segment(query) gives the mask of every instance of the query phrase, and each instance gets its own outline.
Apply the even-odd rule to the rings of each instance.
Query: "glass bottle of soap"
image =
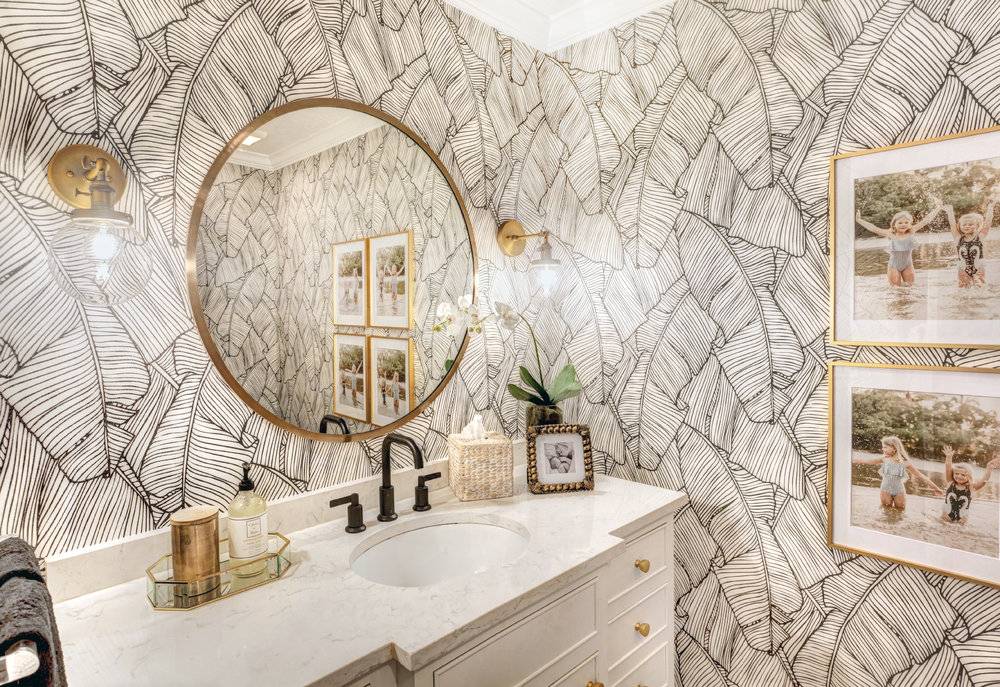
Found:
[[[267,564],[266,559],[249,565],[240,564],[265,555],[268,550],[267,502],[254,491],[254,484],[249,475],[250,463],[243,463],[243,477],[239,484],[239,489],[228,510],[229,546],[230,569],[236,577],[251,577],[263,572]]]

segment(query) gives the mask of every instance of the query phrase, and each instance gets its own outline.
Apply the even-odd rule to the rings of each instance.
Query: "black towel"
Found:
[[[44,582],[34,551],[33,547],[22,539],[15,537],[0,540],[0,588],[9,578],[17,576]]]
[[[35,641],[41,667],[34,675],[17,683],[19,687],[66,687],[66,682],[61,645],[56,627],[51,598],[39,572],[38,566],[32,552],[29,560],[24,557],[25,546],[30,552],[30,547],[21,540],[12,540],[21,544],[11,544],[11,538],[0,542],[0,563],[0,575],[6,575],[6,580],[0,586],[0,654],[4,654],[10,645],[22,640]]]

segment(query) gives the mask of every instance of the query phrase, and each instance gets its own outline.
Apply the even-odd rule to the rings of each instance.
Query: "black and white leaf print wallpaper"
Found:
[[[155,3],[85,0],[79,3],[0,2],[0,225],[4,249],[0,257],[0,529],[23,534],[48,554],[154,527],[183,502],[223,503],[233,490],[240,461],[250,460],[271,498],[371,473],[374,444],[313,445],[276,430],[250,414],[213,372],[193,330],[183,286],[182,242],[196,189],[212,159],[234,132],[269,107],[296,98],[333,94],[375,105],[406,122],[432,145],[463,187],[477,231],[481,294],[513,303],[535,323],[549,365],[575,362],[586,392],[566,408],[570,417],[591,426],[599,468],[613,475],[684,489],[692,501],[677,517],[678,672],[684,687],[977,686],[1000,684],[1000,591],[827,549],[824,536],[827,359],[998,366],[1000,354],[977,351],[831,348],[827,343],[827,158],[832,153],[993,125],[1000,119],[1000,8],[990,0],[683,0],[547,56],[433,0],[167,0]],[[78,305],[59,293],[45,268],[45,245],[66,217],[45,181],[45,162],[58,147],[94,136],[123,161],[133,181],[123,201],[157,260],[146,294],[112,310]],[[519,433],[521,410],[503,390],[524,354],[528,334],[490,326],[472,344],[455,383],[407,430],[431,451],[475,409],[509,434]],[[524,274],[531,255],[505,260],[492,240],[497,222],[510,216],[551,231],[565,275],[552,299],[534,298]]]
[[[333,338],[335,333],[400,337],[402,331],[375,327],[334,326],[331,316],[334,288],[333,246],[337,243],[407,231],[412,235],[413,289],[413,326],[409,333],[414,345],[414,401],[420,403],[435,390],[446,373],[446,361],[455,355],[462,333],[434,332],[438,303],[457,303],[463,295],[472,293],[472,255],[467,229],[457,199],[430,156],[394,126],[386,125],[272,172],[226,163],[208,194],[200,221],[198,260],[200,296],[209,329],[228,368],[247,392],[269,411],[299,427],[314,430],[334,405]],[[369,424],[347,418],[352,433],[373,429]]]

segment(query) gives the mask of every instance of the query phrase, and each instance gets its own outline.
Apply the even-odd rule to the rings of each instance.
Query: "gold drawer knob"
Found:
[[[605,687],[603,682],[592,681],[588,681],[588,682],[585,687]]]
[[[650,570],[650,561],[647,559],[637,559],[634,563],[634,567],[644,574]]]
[[[647,623],[636,623],[634,627],[635,631],[644,637],[648,637],[650,630],[650,625]]]

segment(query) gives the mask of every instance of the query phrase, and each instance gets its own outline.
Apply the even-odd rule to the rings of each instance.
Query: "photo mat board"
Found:
[[[368,291],[370,287],[368,276],[367,239],[359,239],[333,245],[334,298],[333,303],[333,324],[337,326],[366,326],[368,322]]]
[[[369,379],[370,375],[368,349],[365,336],[336,333],[334,337],[334,371],[335,387],[333,405],[334,414],[364,422],[369,422]]]
[[[413,239],[411,230],[368,238],[369,326],[397,329],[408,329],[412,328],[413,280],[414,276]]]
[[[385,425],[395,422],[410,412],[414,406],[414,348],[412,339],[406,338],[371,336],[369,340],[369,358],[372,366],[370,402],[371,406],[370,416],[372,424]]]
[[[1000,459],[1000,374],[991,369],[877,365],[861,363],[834,362],[830,364],[830,429],[828,491],[828,544],[837,548],[1000,587]]]
[[[878,149],[854,152],[832,157],[830,172],[831,268],[831,340],[837,345],[954,346],[1000,349],[1000,228],[1000,216],[1000,127]]]

